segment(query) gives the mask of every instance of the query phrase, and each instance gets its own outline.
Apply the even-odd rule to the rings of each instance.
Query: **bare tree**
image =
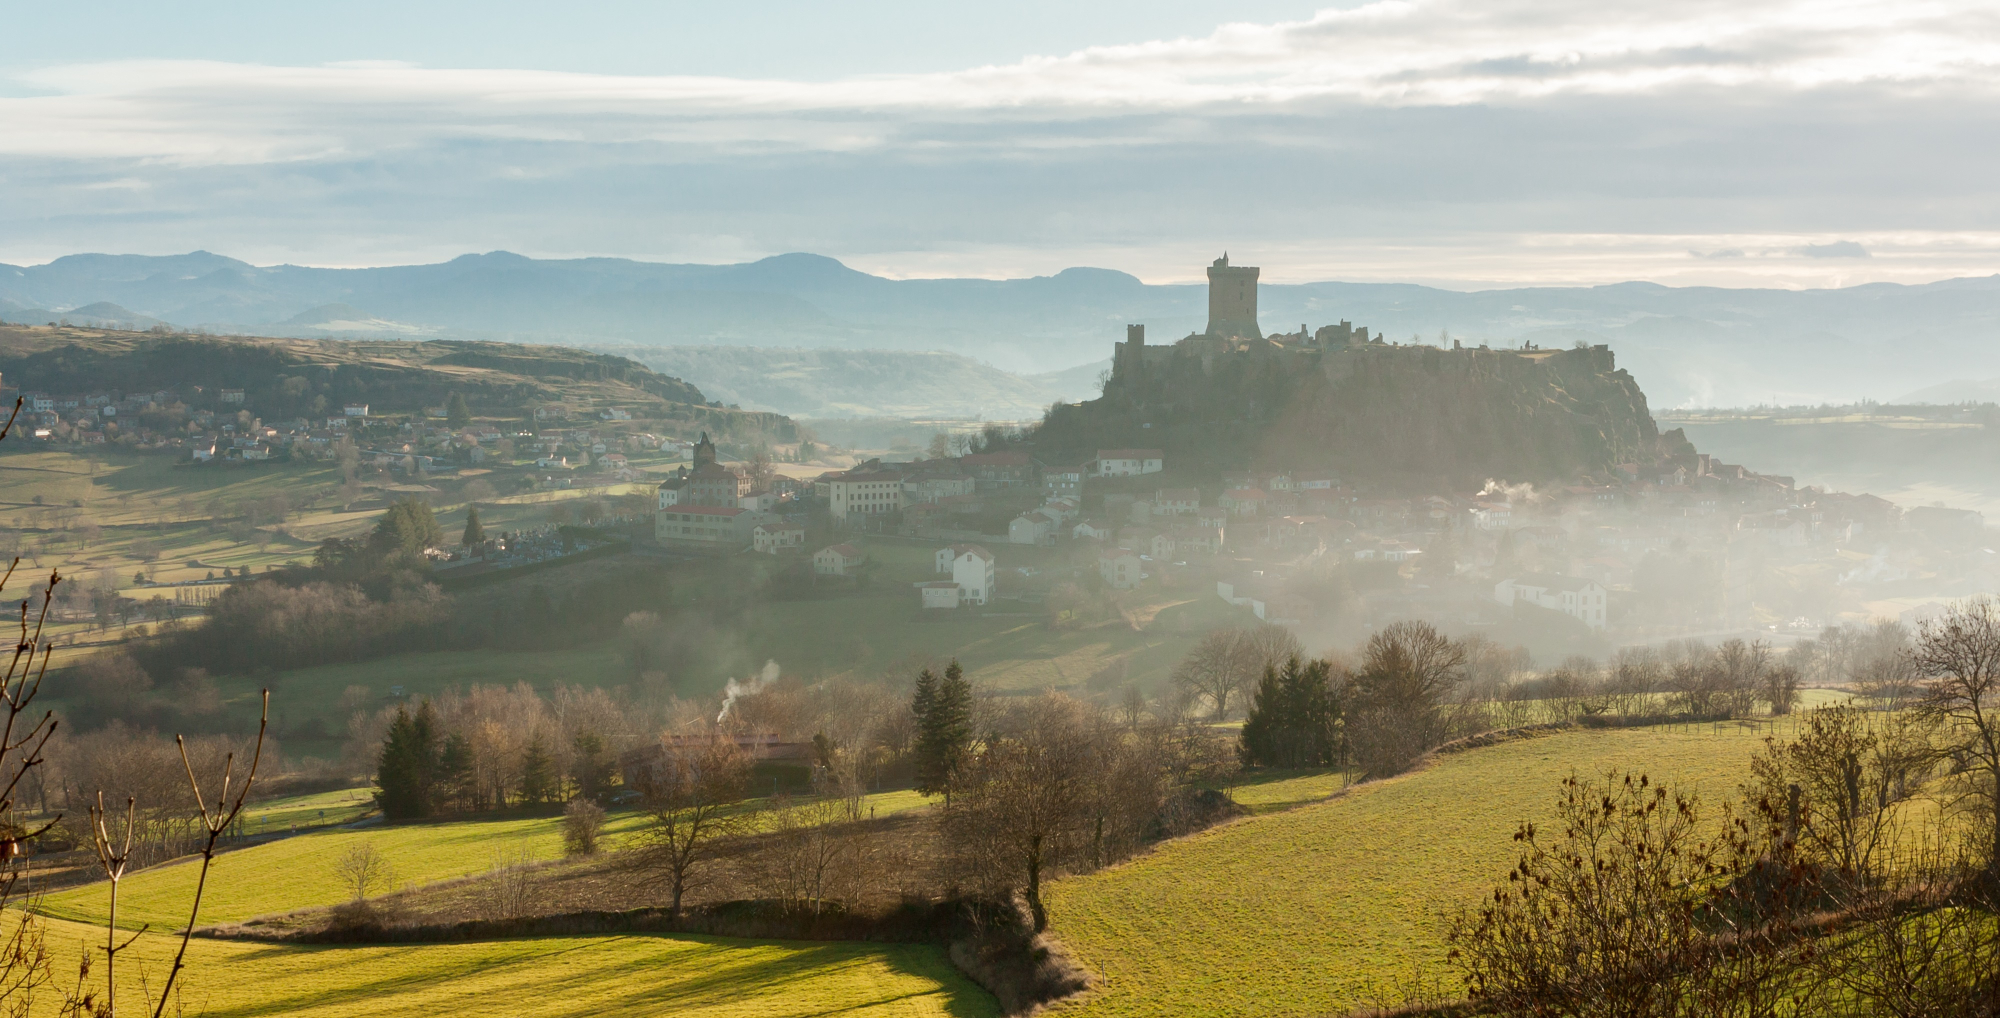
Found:
[[[1106,761],[1095,713],[1088,706],[1059,694],[1044,694],[1018,710],[1001,733],[987,740],[969,767],[961,792],[945,808],[942,825],[964,874],[993,893],[1021,890],[1038,933],[1046,928],[1048,917],[1041,895],[1042,881],[1089,844],[1093,801]]]
[[[1362,667],[1355,672],[1349,699],[1349,740],[1359,764],[1369,775],[1380,776],[1403,771],[1422,753],[1444,742],[1449,734],[1448,720],[1441,708],[1463,679],[1466,655],[1463,646],[1442,635],[1428,623],[1407,621],[1391,624],[1370,637],[1364,649]]]
[[[1989,878],[2000,879],[2000,610],[1991,599],[1978,597],[1953,606],[1946,614],[1922,626],[1912,655],[1916,667],[1928,680],[1915,706],[1919,713],[1942,721],[1953,748],[1978,786],[1975,796],[1988,823],[1987,868]]]
[[[335,862],[335,870],[347,887],[353,890],[355,902],[364,901],[372,892],[385,889],[393,884],[393,873],[386,857],[377,850],[373,841],[369,840],[350,845]]]
[[[1203,637],[1176,666],[1172,675],[1175,685],[1212,705],[1213,718],[1220,720],[1228,716],[1231,700],[1261,676],[1257,650],[1242,629],[1228,628],[1212,631]]]
[[[717,731],[703,735],[666,736],[638,778],[639,790],[650,818],[635,862],[671,889],[673,917],[680,917],[685,895],[717,840],[736,832],[743,824],[738,804],[743,797],[749,770],[749,758],[733,739]]]

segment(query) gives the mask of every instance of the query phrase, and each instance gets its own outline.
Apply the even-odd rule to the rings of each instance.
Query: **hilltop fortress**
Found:
[[[1425,487],[1503,477],[1515,480],[1565,480],[1607,475],[1620,466],[1692,459],[1694,452],[1677,431],[1661,436],[1637,384],[1603,345],[1560,350],[1395,344],[1347,321],[1294,333],[1263,333],[1257,321],[1257,267],[1231,265],[1226,255],[1209,266],[1208,328],[1166,345],[1148,345],[1143,324],[1128,325],[1100,399],[1053,407],[1034,441],[1045,459],[1080,456],[1097,447],[1158,447],[1173,461],[1197,470],[1259,467],[1330,470],[1358,478]]]

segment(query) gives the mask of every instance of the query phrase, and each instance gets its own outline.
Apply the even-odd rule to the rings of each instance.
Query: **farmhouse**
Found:
[[[1102,449],[1097,451],[1094,461],[1094,472],[1098,477],[1133,476],[1162,472],[1164,463],[1163,452],[1157,449]]]
[[[1084,479],[1090,468],[1086,465],[1063,465],[1043,468],[1042,474],[1045,494],[1050,498],[1065,497],[1081,499]]]
[[[752,547],[755,552],[774,555],[802,550],[806,537],[804,527],[792,524],[765,523],[754,527],[752,534]]]
[[[852,545],[843,543],[824,548],[813,554],[813,565],[815,574],[825,576],[853,576],[865,561],[865,556]]]
[[[1045,511],[1035,510],[1021,515],[1009,522],[1009,542],[1014,544],[1037,545],[1049,543],[1058,524],[1057,520]]]
[[[1502,581],[1494,587],[1494,599],[1502,604],[1510,606],[1522,602],[1557,611],[1580,620],[1592,629],[1604,629],[1606,624],[1606,589],[1594,580],[1552,575],[1527,575]]]
[[[996,568],[994,556],[983,547],[972,545],[964,548],[954,561],[952,573],[953,581],[960,586],[962,600],[983,605],[989,602],[995,591]]]
[[[1098,563],[1100,576],[1108,586],[1118,589],[1129,589],[1137,585],[1142,578],[1141,561],[1137,553],[1123,548],[1100,553]]]

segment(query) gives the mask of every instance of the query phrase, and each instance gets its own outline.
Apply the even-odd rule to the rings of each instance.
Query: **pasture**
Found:
[[[539,863],[563,859],[560,816],[471,819],[316,831],[218,854],[212,869],[197,925],[243,921],[255,917],[341,903],[353,896],[336,871],[336,862],[353,846],[370,843],[388,861],[393,889],[401,889],[481,874],[527,857]],[[179,929],[186,921],[199,861],[184,860],[130,873],[121,881],[119,923],[129,928]],[[255,833],[266,816],[266,829],[277,829],[290,818],[315,818],[318,812],[365,808],[351,798],[358,789],[270,802],[246,813],[253,819],[248,829]],[[52,893],[44,901],[42,912],[68,921],[102,922],[109,907],[108,883],[99,882]],[[883,817],[924,806],[932,800],[910,789],[865,795],[861,807],[864,815]],[[614,850],[646,824],[644,813],[625,811],[608,814],[604,828],[605,850]],[[763,799],[746,800],[745,809],[760,810],[771,805]]]
[[[467,943],[342,947],[292,946],[198,939],[192,943],[180,1001],[184,1013],[226,1018],[278,1015],[326,1018],[441,1017],[505,1014],[525,1018],[577,1018],[614,1014],[781,1018],[837,1014],[875,1018],[991,1018],[999,1013],[992,998],[953,968],[942,949],[929,945],[735,940],[700,936],[636,934],[515,939]],[[80,950],[101,949],[103,930],[54,919],[48,932],[59,986],[73,981]],[[141,971],[157,987],[178,941],[148,932],[122,957],[121,984],[130,995]],[[45,995],[36,1014],[55,1014],[53,995]],[[101,956],[93,979],[102,980]]]
[[[1580,730],[1450,754],[1428,769],[1353,789],[1331,801],[1244,819],[1185,838],[1112,869],[1058,881],[1048,893],[1052,929],[1102,981],[1101,989],[1074,1011],[1086,1016],[1297,1014],[1344,1013],[1400,980],[1446,978],[1443,921],[1450,911],[1481,897],[1514,859],[1511,837],[1519,822],[1550,817],[1559,779],[1573,771],[1587,777],[1612,767],[1644,773],[1673,787],[1697,787],[1711,806],[1736,790],[1768,724],[1733,723],[1680,729]]]

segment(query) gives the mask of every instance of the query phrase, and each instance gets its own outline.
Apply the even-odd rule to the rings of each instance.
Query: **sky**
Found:
[[[1094,264],[1159,282],[1194,280],[1222,249],[1277,282],[1331,279],[1416,282],[1457,288],[1650,280],[1673,285],[1816,287],[2000,273],[1999,7],[1985,0],[1679,0],[1669,5],[1566,0],[1388,0],[1332,6],[1274,0],[1107,2],[588,3],[84,3],[15,5],[0,69],[0,263],[33,264],[81,251],[158,254],[205,249],[260,264],[373,265],[440,261],[470,251],[723,263],[809,250],[882,275],[1017,277]]]

